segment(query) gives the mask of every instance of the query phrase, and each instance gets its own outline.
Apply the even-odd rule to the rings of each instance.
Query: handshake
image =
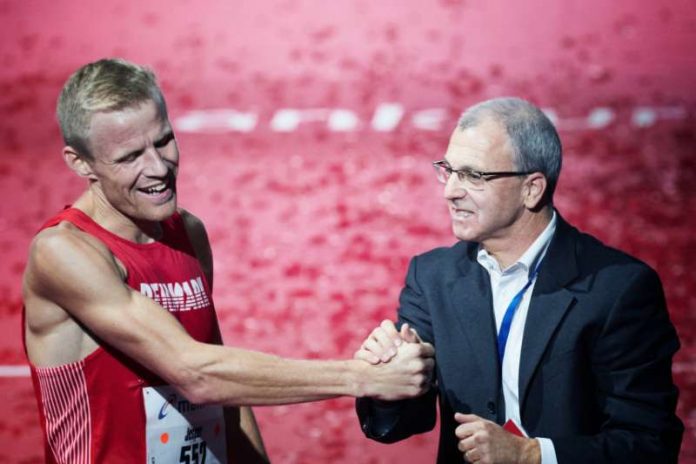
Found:
[[[381,400],[392,401],[416,397],[421,395],[428,391],[431,385],[434,367],[434,348],[431,344],[423,342],[415,331],[406,322],[398,331],[392,321],[384,320],[378,327],[374,329],[362,344],[360,348],[354,355],[355,361],[360,361],[361,375],[358,381],[358,396],[370,397]]]

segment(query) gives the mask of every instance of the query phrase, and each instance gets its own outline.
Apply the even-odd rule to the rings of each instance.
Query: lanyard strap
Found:
[[[513,318],[521,302],[526,291],[530,287],[537,275],[542,261],[540,260],[527,282],[524,286],[513,298],[505,312],[498,335],[497,343],[498,345],[498,354],[501,367],[502,365],[506,346]]]

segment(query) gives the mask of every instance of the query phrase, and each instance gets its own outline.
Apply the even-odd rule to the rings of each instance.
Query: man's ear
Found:
[[[82,177],[88,178],[90,180],[96,180],[96,177],[93,172],[91,164],[72,147],[70,146],[65,146],[62,152],[63,158],[67,166],[77,174]]]
[[[525,181],[525,188],[523,193],[525,206],[531,210],[535,210],[540,207],[545,193],[548,186],[546,177],[541,172],[535,172],[530,174]]]

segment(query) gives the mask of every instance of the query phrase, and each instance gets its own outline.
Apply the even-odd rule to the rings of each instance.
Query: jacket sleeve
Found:
[[[684,427],[675,413],[678,391],[673,382],[671,371],[672,357],[679,348],[678,338],[667,312],[662,287],[657,274],[646,266],[641,265],[635,273],[635,267],[622,276],[628,284],[614,283],[625,290],[619,293],[606,318],[591,354],[592,369],[596,379],[598,405],[602,413],[603,421],[599,433],[593,436],[552,437],[559,463],[615,463],[620,462],[643,463],[676,463]]]
[[[383,443],[392,443],[403,439],[415,434],[429,431],[434,428],[436,420],[436,406],[437,390],[434,385],[427,393],[417,398],[392,402],[379,401],[368,398],[361,398],[356,400],[356,408],[363,432],[367,437]],[[418,281],[417,266],[418,256],[410,262],[405,285],[400,294],[397,327],[400,328],[402,324],[407,323],[416,330],[420,337],[426,342],[434,344],[430,317],[425,298]]]

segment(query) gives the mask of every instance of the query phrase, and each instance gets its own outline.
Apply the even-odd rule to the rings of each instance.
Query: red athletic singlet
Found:
[[[32,378],[39,406],[41,424],[44,430],[46,463],[115,463],[140,464],[146,462],[146,414],[143,399],[143,388],[163,383],[154,374],[108,345],[100,343],[101,347],[79,362],[48,368],[31,366]],[[201,342],[216,343],[218,328],[209,286],[190,243],[181,216],[177,213],[162,223],[163,235],[159,241],[147,244],[138,244],[124,239],[104,229],[79,210],[69,207],[45,223],[42,229],[67,221],[102,241],[127,269],[129,286],[156,301],[178,319],[192,337]],[[166,415],[167,411],[164,403],[160,415]],[[163,433],[162,442],[169,436]]]

